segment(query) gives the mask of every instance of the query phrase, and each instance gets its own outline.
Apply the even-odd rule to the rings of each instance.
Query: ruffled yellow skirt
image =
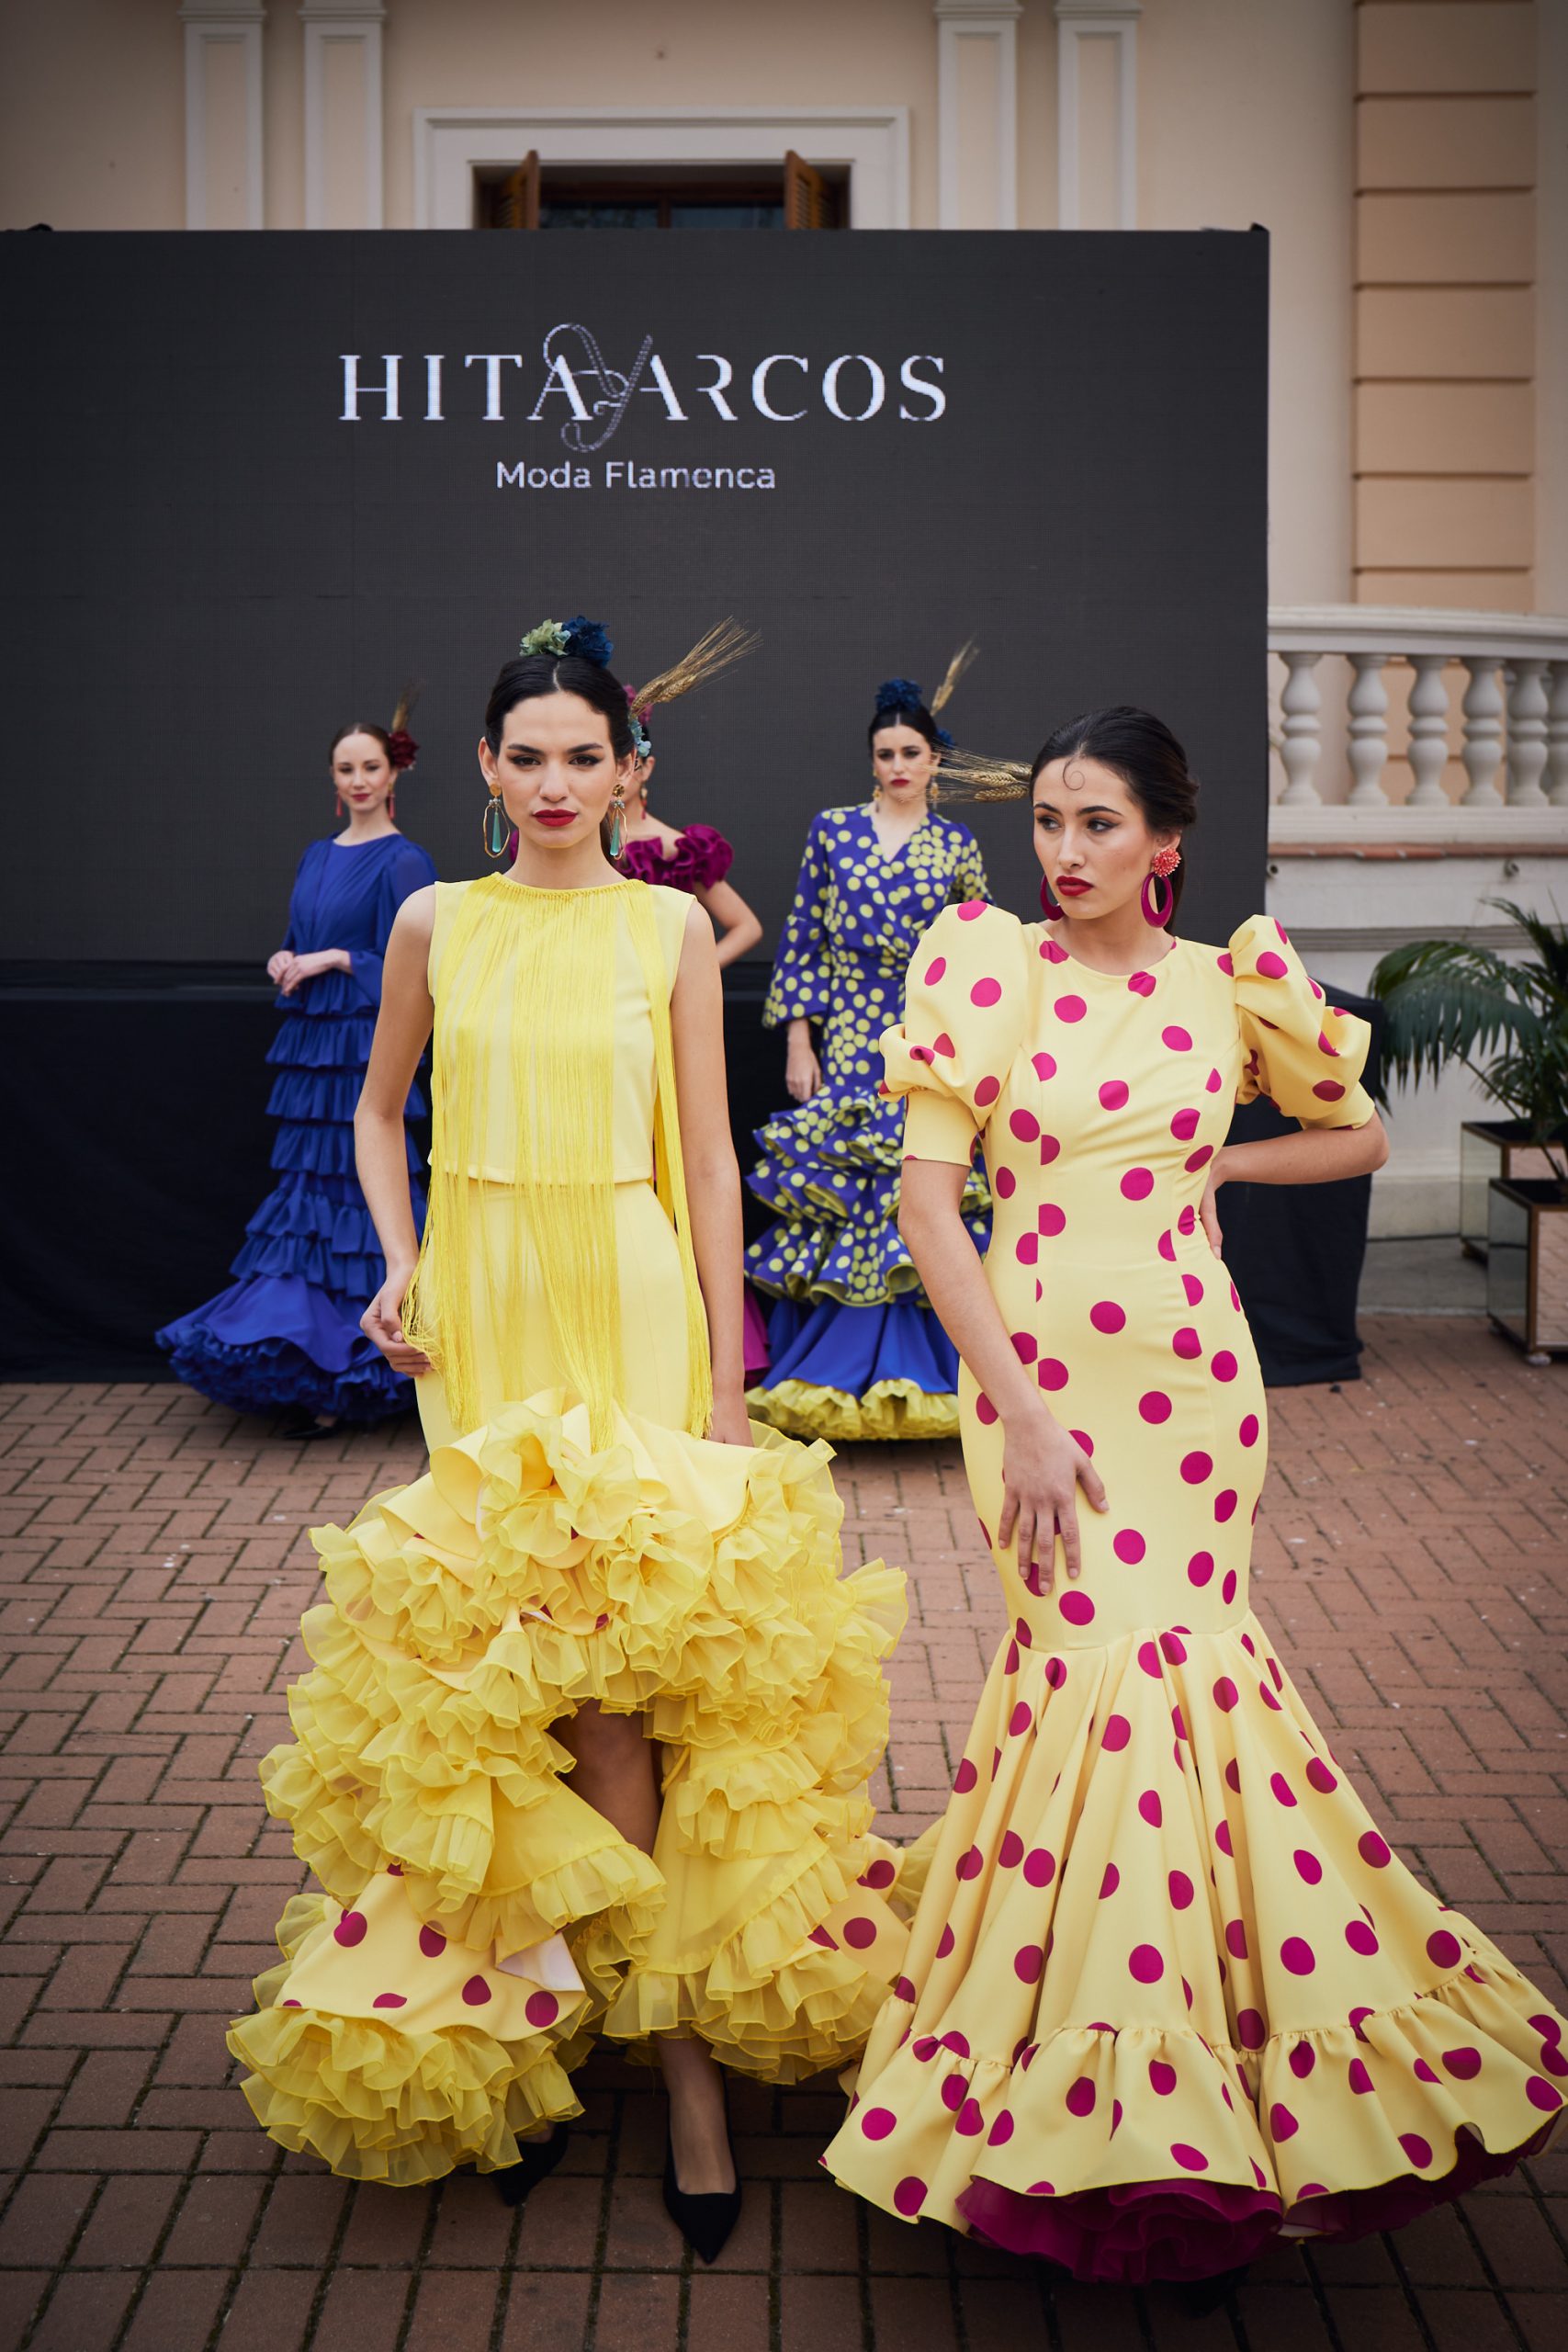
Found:
[[[886,1899],[897,1873],[894,1851],[872,1835],[867,1782],[886,1742],[887,1694],[881,1667],[904,1621],[903,1577],[878,1562],[844,1577],[829,1453],[757,1429],[755,1451],[702,1442],[634,1415],[621,1418],[612,1444],[592,1450],[584,1409],[553,1391],[508,1408],[483,1429],[434,1453],[428,1476],[375,1499],[349,1528],[314,1531],[329,1597],[303,1620],[313,1668],[289,1692],[294,1737],[262,1764],[265,1797],[325,1891],[293,1900],[278,1928],[284,1962],[256,1981],[257,2009],[230,2032],[257,2119],[287,2148],[316,2152],[339,2174],[400,2184],[517,2161],[516,2134],[580,2110],[569,2078],[595,2032],[635,2044],[658,2032],[694,2031],[729,2065],[766,2080],[790,2080],[846,2060],[863,2044],[903,1956],[908,1930]],[[586,1702],[640,1716],[663,1752],[663,1804],[653,1857],[632,1847],[568,1784],[572,1759],[549,1726]]]

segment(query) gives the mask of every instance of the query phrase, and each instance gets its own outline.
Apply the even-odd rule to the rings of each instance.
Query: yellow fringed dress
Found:
[[[887,1899],[897,1863],[871,1829],[867,1784],[887,1735],[884,1659],[903,1623],[903,1577],[877,1563],[843,1577],[829,1452],[756,1428],[754,1450],[710,1442],[706,1332],[686,1223],[668,1004],[691,901],[676,891],[628,882],[581,891],[536,890],[500,876],[438,888],[431,956],[435,1117],[431,1217],[404,1322],[433,1359],[419,1398],[432,1461],[425,1477],[375,1498],[348,1529],[313,1530],[327,1595],[303,1620],[313,1668],[288,1694],[293,1737],[263,1761],[264,1791],[321,1886],[289,1902],[277,1932],[284,1961],[256,1982],[257,2008],[230,2032],[257,2119],[286,2147],[320,2154],[337,2173],[400,2185],[517,2161],[516,2134],[580,2109],[569,2078],[596,2032],[635,2043],[658,2031],[695,2030],[727,2064],[765,2079],[790,2079],[844,2060],[863,2042],[908,1939]],[[650,1858],[571,1791],[571,1758],[549,1727],[587,1702],[641,1716],[662,1758],[663,1810]]]

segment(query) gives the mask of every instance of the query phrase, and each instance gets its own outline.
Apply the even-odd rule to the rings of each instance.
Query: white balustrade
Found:
[[[1472,783],[1463,801],[1465,806],[1501,805],[1495,780],[1503,754],[1502,716],[1505,707],[1494,659],[1463,657],[1470,682],[1463,699],[1464,738],[1461,758]]]
[[[1388,799],[1381,780],[1388,759],[1387,713],[1389,697],[1381,674],[1389,658],[1384,654],[1361,650],[1349,654],[1355,675],[1348,704],[1350,718],[1348,756],[1355,781],[1349,796],[1349,805],[1386,807]]]
[[[1441,653],[1418,653],[1411,657],[1416,676],[1409,697],[1410,736],[1407,755],[1415,779],[1409,803],[1417,807],[1441,807],[1448,803],[1440,780],[1448,760],[1449,695],[1444,675],[1448,659]]]
[[[1568,840],[1568,617],[1359,605],[1271,608],[1268,644],[1284,669],[1279,702],[1282,723],[1273,739],[1284,775],[1271,826],[1277,840],[1517,839]],[[1400,763],[1409,765],[1410,792],[1397,800],[1398,776]],[[1391,732],[1390,712],[1403,705],[1406,716]],[[1456,793],[1451,773],[1462,765],[1466,787]],[[1466,674],[1461,695],[1450,677],[1456,667]],[[1349,682],[1341,705],[1338,679],[1348,670]],[[1325,688],[1337,707],[1325,710]]]
[[[1568,808],[1568,661],[1552,663],[1547,725],[1547,795],[1551,806]]]
[[[1320,729],[1321,690],[1314,673],[1322,658],[1321,652],[1286,652],[1283,657],[1287,673],[1281,699],[1283,724],[1280,754],[1288,778],[1282,805],[1320,803],[1314,778],[1322,748]]]

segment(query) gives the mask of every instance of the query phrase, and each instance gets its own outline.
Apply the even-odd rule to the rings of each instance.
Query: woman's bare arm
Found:
[[[1060,1531],[1068,1578],[1078,1577],[1081,1563],[1076,1508],[1078,1484],[1096,1510],[1106,1509],[1104,1488],[1088,1456],[1047,1408],[1034,1378],[1015,1351],[960,1210],[967,1170],[944,1162],[905,1159],[902,1170],[899,1227],[941,1324],[1002,1420],[1004,1506],[995,1540],[1004,1547],[1016,1533],[1020,1572],[1039,1562],[1044,1590],[1052,1588],[1055,1535]]]
[[[723,1034],[723,1000],[717,956],[710,922],[695,904],[689,913],[671,1008],[681,1138],[694,1256],[708,1322],[715,1399],[712,1436],[725,1442],[750,1443],[750,1429],[743,1398],[742,1271],[743,1240],[739,1178],[729,1126]]]
[[[398,1372],[413,1376],[429,1369],[426,1359],[404,1340],[400,1308],[417,1260],[418,1245],[410,1196],[404,1125],[407,1096],[432,1030],[434,1012],[427,971],[434,910],[434,886],[413,892],[397,912],[384,956],[381,1002],[367,1074],[355,1117],[356,1170],[387,1266],[387,1279],[362,1317],[361,1327]]]
[[[1241,1182],[1280,1185],[1306,1185],[1341,1181],[1375,1171],[1389,1159],[1389,1137],[1376,1112],[1360,1127],[1303,1128],[1293,1134],[1223,1146],[1212,1160],[1201,1211],[1202,1226],[1216,1256],[1222,1253],[1223,1237],[1214,1197],[1226,1182]]]
[[[753,910],[727,880],[722,880],[694,894],[721,933],[716,952],[720,968],[728,966],[758,944],[762,936],[762,925]]]

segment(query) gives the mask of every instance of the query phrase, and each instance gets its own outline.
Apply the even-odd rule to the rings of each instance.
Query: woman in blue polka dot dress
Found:
[[[947,904],[989,898],[980,848],[969,830],[931,808],[942,749],[951,740],[934,720],[972,654],[968,646],[955,659],[930,708],[914,681],[895,678],[879,688],[868,733],[874,777],[871,803],[825,809],[811,821],[794,904],[781,939],[763,1023],[789,1027],[788,1089],[796,1104],[758,1131],[761,1154],[749,1182],[778,1219],[747,1252],[751,1283],[775,1299],[769,1324],[772,1370],[748,1399],[754,1415],[795,1436],[842,1440],[928,1438],[957,1431],[957,1356],[928,1302],[897,1226],[903,1128],[901,1107],[881,1091],[880,1034],[902,1016],[908,961],[922,933]],[[982,1249],[988,1232],[989,1196],[978,1168],[964,1191],[964,1220]]]

